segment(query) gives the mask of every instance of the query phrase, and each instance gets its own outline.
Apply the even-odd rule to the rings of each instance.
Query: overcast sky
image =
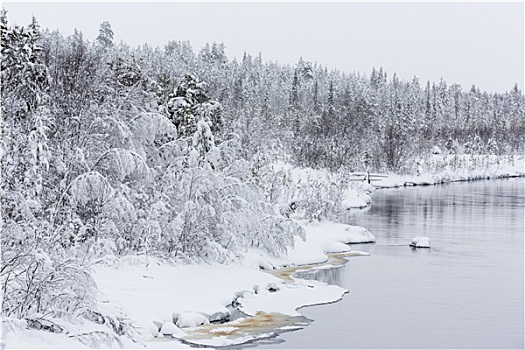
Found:
[[[4,1],[10,24],[28,25],[34,13],[43,28],[58,29],[64,34],[71,35],[76,27],[89,40],[94,40],[98,34],[99,25],[103,20],[111,23],[117,41],[123,40],[132,47],[146,43],[154,46],[162,46],[170,40],[184,41],[189,40],[197,53],[206,42],[225,43],[227,56],[241,58],[244,51],[254,56],[261,52],[263,60],[294,64],[300,58],[344,71],[370,73],[373,67],[384,67],[391,77],[395,71],[401,78],[409,80],[416,74],[424,84],[427,80],[438,81],[441,77],[450,84],[459,82],[465,90],[474,84],[482,90],[493,92],[503,92],[511,89],[516,82],[523,91],[524,73],[524,2],[494,3],[456,3],[452,2],[432,3],[354,3],[344,2],[326,3],[312,2],[300,3],[266,2],[192,3],[170,2],[155,3],[125,2],[25,3]]]

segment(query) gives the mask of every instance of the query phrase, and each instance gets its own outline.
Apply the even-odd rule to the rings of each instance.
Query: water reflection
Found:
[[[410,246],[409,248],[413,254],[431,254],[431,250],[433,249],[425,248],[418,248]]]
[[[349,288],[350,292],[340,303],[301,309],[302,314],[315,321],[303,330],[282,335],[286,341],[277,348],[517,348],[524,349],[524,256],[525,186],[523,178],[450,184],[437,186],[379,190],[372,194],[373,204],[367,213],[345,212],[340,214],[340,222],[366,227],[377,239],[377,243],[370,245],[352,245],[352,249],[370,252],[371,256],[365,259],[351,258],[347,265],[338,269],[316,271],[301,277],[312,278]],[[432,249],[413,249],[408,246],[414,236],[429,236]]]
[[[523,213],[515,209],[523,205],[523,191],[519,187],[523,188],[523,180],[483,181],[414,188],[389,189],[377,191],[372,195],[373,205],[366,215],[341,215],[340,219],[343,222],[367,227],[376,237],[379,232],[383,238],[396,240],[409,235],[441,236],[440,231],[453,228],[453,232],[458,238],[460,234],[467,239],[474,235],[488,231],[486,226],[491,226],[495,219],[501,219],[502,214],[511,226],[523,226]],[[514,181],[514,186],[512,183],[503,184],[507,181]],[[514,229],[513,233],[523,233],[518,232]],[[508,190],[510,184],[512,189]]]
[[[315,280],[329,284],[334,285],[343,286],[342,279],[342,272],[346,265],[330,268],[316,269],[308,271],[300,272],[296,273],[295,275],[297,278],[309,280]]]

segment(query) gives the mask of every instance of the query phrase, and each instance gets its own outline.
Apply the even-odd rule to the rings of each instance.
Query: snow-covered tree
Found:
[[[99,33],[99,34],[96,40],[103,46],[105,47],[109,47],[113,45],[113,41],[114,33],[109,22],[105,21],[100,24]]]

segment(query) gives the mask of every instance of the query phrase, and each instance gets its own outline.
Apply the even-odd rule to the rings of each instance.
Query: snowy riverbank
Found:
[[[415,175],[410,175],[388,174],[388,178],[382,178],[372,182],[372,185],[377,188],[384,188],[419,185],[432,185],[450,182],[500,178],[525,176],[525,156],[521,155],[507,156],[485,155],[434,155],[424,162],[422,160],[417,166],[418,168]]]
[[[320,268],[340,264],[344,257],[368,254],[353,251],[344,243],[372,242],[376,239],[364,228],[328,222],[305,226],[306,236],[304,241],[298,238],[293,249],[289,249],[286,255],[280,258],[275,258],[256,250],[248,251],[238,265],[205,264],[180,266],[172,265],[154,257],[136,256],[127,256],[117,260],[113,256],[94,266],[94,275],[99,291],[99,319],[81,324],[72,324],[56,320],[65,331],[59,334],[26,329],[24,325],[9,321],[2,340],[8,348],[76,348],[84,346],[121,347],[186,347],[188,343],[210,346],[220,346],[244,343],[251,340],[269,337],[281,332],[302,328],[306,320],[296,311],[303,306],[334,302],[340,299],[348,291],[340,287],[317,282],[291,278],[292,272],[313,268]],[[109,332],[108,324],[115,329],[115,333]]]

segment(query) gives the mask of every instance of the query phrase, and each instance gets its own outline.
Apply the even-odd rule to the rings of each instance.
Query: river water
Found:
[[[446,184],[437,186],[378,190],[372,195],[373,205],[367,212],[350,212],[340,219],[343,222],[368,228],[377,238],[377,244],[353,245],[352,249],[370,252],[372,256],[351,258],[347,264],[339,268],[312,272],[300,277],[320,280],[347,288],[351,291],[339,303],[303,308],[300,312],[314,321],[303,330],[282,334],[274,344],[260,344],[259,348],[292,348],[296,349],[349,348],[524,348],[524,234],[525,188],[523,178]],[[432,249],[412,249],[408,245],[414,236],[429,236]]]

